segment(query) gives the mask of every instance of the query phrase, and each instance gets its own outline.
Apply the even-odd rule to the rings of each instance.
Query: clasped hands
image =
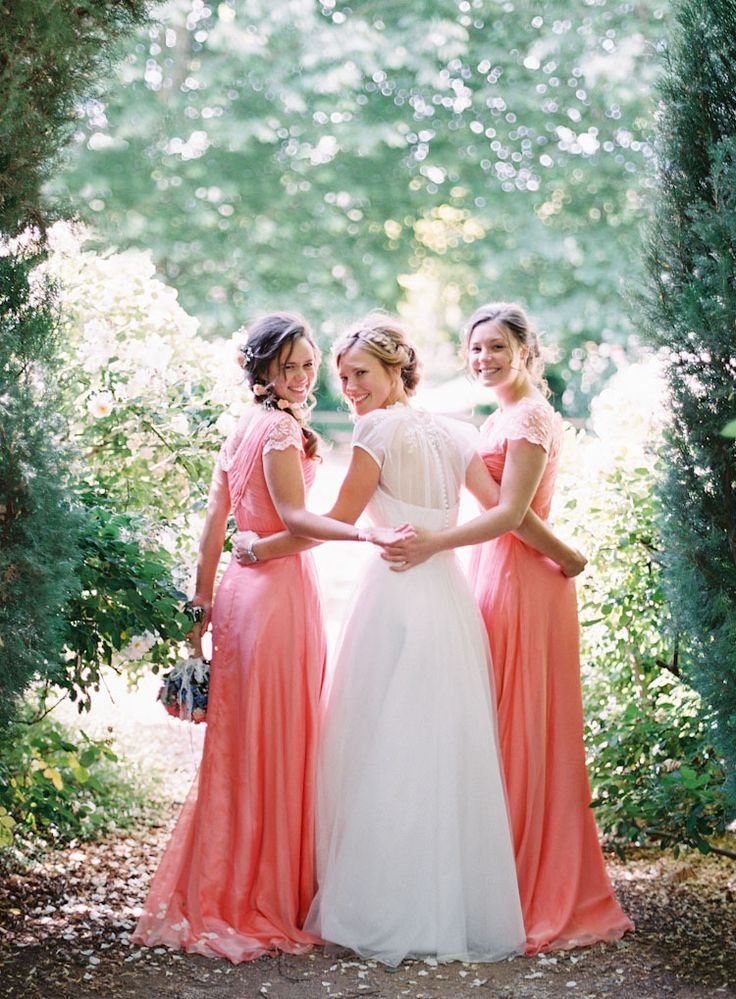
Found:
[[[418,552],[408,546],[411,542],[429,533],[408,524],[404,524],[398,527],[371,526],[361,530],[361,539],[383,549],[382,557],[391,564],[390,568],[394,571],[403,571],[427,558],[429,553],[417,558]],[[247,530],[236,532],[232,537],[232,550],[237,563],[243,566],[258,565],[247,558],[247,551],[253,543],[263,537],[256,532]]]

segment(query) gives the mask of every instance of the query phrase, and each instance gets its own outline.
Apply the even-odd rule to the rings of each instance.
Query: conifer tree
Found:
[[[661,488],[665,516],[663,526],[668,593],[683,637],[681,666],[703,696],[715,719],[715,739],[728,763],[731,793],[736,801],[736,446],[723,431],[736,415],[736,0],[680,0],[675,10],[676,24],[662,87],[658,139],[659,184],[655,214],[647,240],[648,293],[645,304],[648,335],[653,345],[664,347],[672,410],[665,455],[666,471]]]
[[[120,34],[145,17],[145,4],[139,0],[59,0],[51,4],[35,0],[0,2],[0,93],[3,99],[0,114],[0,724],[11,718],[16,700],[35,676],[53,675],[57,669],[66,623],[58,612],[75,585],[79,515],[68,496],[67,457],[58,443],[63,435],[54,406],[53,378],[56,326],[54,289],[33,275],[45,252],[45,229],[55,210],[43,201],[42,187],[72,129],[75,104],[90,91]]]

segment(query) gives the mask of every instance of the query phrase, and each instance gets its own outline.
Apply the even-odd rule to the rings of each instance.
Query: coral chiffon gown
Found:
[[[213,652],[206,738],[197,786],[193,788],[159,866],[133,939],[147,946],[163,945],[209,956],[222,956],[235,963],[278,951],[302,954],[317,940],[302,928],[315,888],[314,853],[314,794],[317,712],[325,664],[325,642],[321,602],[311,556],[307,552],[265,562],[254,571],[232,560],[218,587],[213,609]],[[267,534],[284,530],[265,482],[262,457],[269,449],[298,448],[307,485],[312,483],[315,462],[305,458],[301,430],[291,415],[254,406],[222,449],[212,488],[227,488],[238,529]]]
[[[564,577],[556,565],[509,533],[475,548],[471,559],[470,578],[490,640],[498,713],[499,737],[505,776],[528,952],[574,947],[618,938],[633,927],[616,900],[607,875],[597,833],[585,765],[579,658],[579,633],[575,582]],[[562,420],[545,400],[525,399],[508,409],[493,413],[482,428],[481,454],[493,478],[500,483],[509,439],[525,439],[544,448],[549,458],[531,508],[542,518],[548,517],[562,442]]]

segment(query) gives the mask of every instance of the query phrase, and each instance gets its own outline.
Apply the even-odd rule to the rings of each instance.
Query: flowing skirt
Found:
[[[606,870],[596,829],[585,762],[579,656],[579,630],[574,580],[564,578],[557,566],[509,534],[474,549],[469,573],[490,640],[498,713],[499,736],[506,781],[528,952],[574,947],[618,938],[634,927],[616,901]]]
[[[218,589],[213,612],[213,655],[206,739],[198,782],[186,803],[157,872],[133,939],[147,946],[163,945],[209,956],[223,956],[236,963],[280,950],[300,954],[317,941],[302,928],[315,889],[313,824],[318,705],[325,664],[325,644],[320,597],[310,555],[270,561],[253,570],[231,563]]]
[[[325,939],[395,966],[406,956],[482,961],[498,960],[523,949],[524,937],[488,675],[488,648],[483,626],[471,593],[452,553],[438,556],[405,574],[395,574],[376,556],[354,598],[337,651],[329,696],[325,697],[318,765],[317,839],[318,890],[306,927]]]

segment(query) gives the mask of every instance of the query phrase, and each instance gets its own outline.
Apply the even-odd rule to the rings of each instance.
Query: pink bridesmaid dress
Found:
[[[578,623],[575,582],[564,577],[556,565],[509,533],[474,548],[469,575],[490,637],[498,712],[499,738],[505,775],[528,953],[580,946],[620,937],[634,926],[620,908],[607,875],[597,833],[584,757]],[[562,442],[562,419],[546,401],[525,398],[511,408],[494,412],[482,427],[481,453],[494,480],[501,481],[509,439],[525,439],[544,448],[549,458],[531,507],[542,519],[548,517]]]
[[[314,854],[314,793],[317,711],[325,664],[325,642],[320,595],[311,556],[307,553],[267,561],[253,570],[231,561],[218,587],[213,609],[213,651],[206,737],[198,781],[190,794],[157,871],[133,940],[147,946],[161,945],[238,962],[281,951],[303,954],[318,939],[301,929],[315,891]],[[314,461],[305,458],[301,430],[291,415],[254,406],[222,449],[216,481],[229,490],[231,506],[239,530],[251,529],[263,534],[284,530],[265,482],[262,457],[269,449],[298,448],[307,486],[314,478]]]

